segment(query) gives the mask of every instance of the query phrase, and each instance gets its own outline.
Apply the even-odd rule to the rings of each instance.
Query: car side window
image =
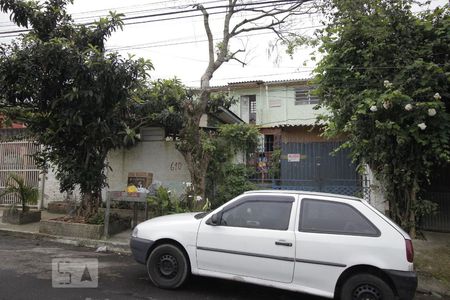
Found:
[[[299,231],[335,234],[355,235],[368,236],[379,236],[380,234],[379,230],[364,216],[355,208],[348,204],[330,201],[320,200],[302,199],[301,210],[299,225]]]
[[[284,230],[288,229],[292,206],[292,202],[288,202],[273,200],[275,201],[265,200],[248,200],[238,204],[235,206],[228,209],[225,209],[222,215],[220,225],[235,227],[256,228],[261,229]]]

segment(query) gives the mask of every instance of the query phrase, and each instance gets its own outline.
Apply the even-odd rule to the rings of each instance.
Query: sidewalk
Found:
[[[450,296],[450,233],[428,232],[423,232],[424,239],[417,239],[413,241],[415,254],[414,265],[419,277],[419,291],[425,291],[429,293],[437,293],[435,294]]]
[[[109,251],[124,254],[130,254],[129,242],[131,233],[131,229],[112,236],[106,240],[101,240],[83,239],[74,237],[60,236],[55,236],[39,233],[39,222],[20,225],[9,224],[2,222],[3,211],[8,208],[4,207],[0,207],[0,233],[34,239],[41,239],[51,241],[78,246],[81,246],[91,248],[96,248],[106,246],[107,251]],[[62,214],[49,213],[45,210],[43,210],[41,216],[41,220],[47,220],[65,216]]]

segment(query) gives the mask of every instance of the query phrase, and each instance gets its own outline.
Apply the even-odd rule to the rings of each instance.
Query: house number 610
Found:
[[[180,162],[171,162],[170,166],[170,170],[173,171],[178,171],[182,169],[182,163]]]

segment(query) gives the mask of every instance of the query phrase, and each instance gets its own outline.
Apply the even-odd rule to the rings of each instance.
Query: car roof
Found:
[[[338,194],[326,193],[316,192],[312,192],[297,190],[254,190],[250,191],[244,192],[244,194],[249,194],[266,193],[282,195],[290,195],[295,194],[305,196],[316,196],[331,197],[349,200],[360,201],[362,201],[362,199],[356,197]]]

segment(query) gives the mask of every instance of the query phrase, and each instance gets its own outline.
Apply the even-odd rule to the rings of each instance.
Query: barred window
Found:
[[[314,89],[311,87],[302,87],[300,88],[296,88],[295,91],[295,105],[297,105],[318,104],[319,100],[317,96],[312,94],[312,93]]]

